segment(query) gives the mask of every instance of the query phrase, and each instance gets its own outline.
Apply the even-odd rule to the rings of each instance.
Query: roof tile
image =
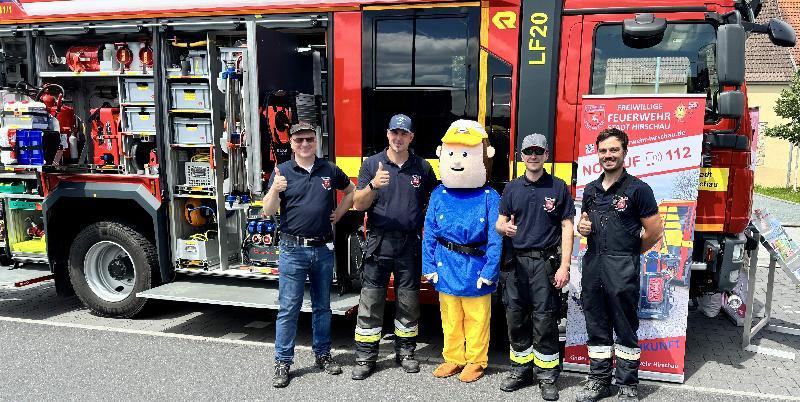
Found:
[[[752,34],[746,41],[746,81],[751,82],[788,82],[793,79],[795,68],[798,52],[793,59],[789,49],[776,46],[772,44],[767,35],[763,34]],[[783,19],[797,29],[800,25],[800,0],[765,0],[757,22],[764,23],[768,22],[770,18],[776,18]],[[787,7],[791,12],[784,14],[782,12],[788,3],[792,3]],[[788,16],[795,12],[797,16],[793,22]],[[793,52],[800,51],[795,48]],[[780,1],[780,9],[778,5]]]

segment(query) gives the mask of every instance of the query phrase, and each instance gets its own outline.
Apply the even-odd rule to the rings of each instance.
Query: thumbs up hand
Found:
[[[517,230],[517,226],[515,224],[514,219],[514,215],[511,215],[509,220],[504,224],[503,230],[503,234],[507,237],[513,238],[516,234]]]
[[[580,219],[578,226],[578,231],[581,235],[585,237],[589,236],[592,230],[592,223],[587,213],[583,212]]]
[[[388,171],[383,168],[382,162],[379,162],[377,170],[375,176],[371,182],[374,188],[381,188],[389,184],[390,176]]]
[[[280,193],[286,190],[287,186],[287,181],[285,177],[281,175],[281,173],[277,166],[274,169],[272,186],[269,190],[274,191]]]

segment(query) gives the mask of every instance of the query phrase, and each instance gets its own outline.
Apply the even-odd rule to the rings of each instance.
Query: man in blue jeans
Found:
[[[316,157],[316,128],[310,124],[301,122],[291,127],[289,135],[294,158],[277,166],[268,184],[269,190],[263,201],[263,215],[273,215],[280,206],[281,216],[280,230],[279,285],[279,311],[276,324],[274,387],[281,388],[289,385],[289,370],[293,360],[297,323],[303,300],[306,277],[310,279],[310,290],[312,305],[313,350],[316,357],[316,366],[330,374],[336,375],[342,372],[341,366],[331,357],[331,320],[330,297],[334,260],[333,234],[332,227],[352,206],[354,186],[340,168],[325,160]],[[335,208],[336,190],[344,191],[345,196]]]

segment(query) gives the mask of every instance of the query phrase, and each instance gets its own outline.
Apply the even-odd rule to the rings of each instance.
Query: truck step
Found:
[[[137,294],[138,297],[163,300],[192,302],[266,309],[279,309],[277,281],[257,281],[233,278],[194,276],[180,277],[175,281]],[[350,315],[357,311],[359,300],[359,293],[348,293],[340,297],[334,288],[331,292],[331,307],[333,315]],[[311,312],[310,294],[307,287],[301,311],[306,312]]]

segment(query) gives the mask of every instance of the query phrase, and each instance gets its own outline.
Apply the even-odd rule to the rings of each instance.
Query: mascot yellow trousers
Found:
[[[460,297],[439,293],[440,308],[444,339],[443,357],[446,362],[464,366],[470,363],[478,364],[485,368],[488,364],[489,332],[491,312],[491,294],[478,297]]]

